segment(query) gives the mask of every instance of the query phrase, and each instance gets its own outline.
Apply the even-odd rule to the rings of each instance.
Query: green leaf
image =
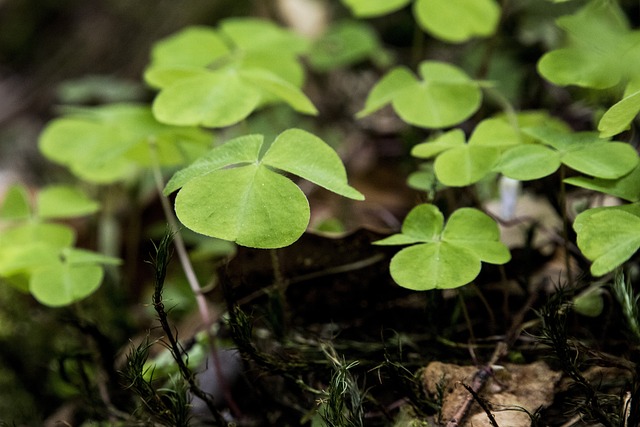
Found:
[[[335,151],[321,139],[310,133],[299,129],[289,129],[280,134],[266,152],[262,160],[264,164],[284,171],[292,173],[342,196],[357,200],[364,200],[364,196],[359,192],[347,184],[347,175],[341,160]]]
[[[384,239],[378,240],[373,244],[380,245],[403,245],[418,242],[432,242],[439,241],[444,225],[444,218],[441,212],[435,205],[429,204],[420,204],[410,211],[403,222],[401,234],[397,234]]]
[[[568,132],[555,129],[549,126],[524,128],[525,133],[546,145],[552,147],[562,163],[580,172],[596,177],[614,179],[625,175],[635,168],[639,161],[637,153],[628,143],[612,142],[599,138],[596,132]],[[546,172],[555,166],[556,162],[551,163],[551,154],[539,149],[524,148],[520,146],[506,152],[503,157],[501,169],[506,175],[516,179],[521,179],[505,172],[505,164],[511,166],[510,172],[514,171],[513,162],[524,162],[524,153],[531,155],[531,161],[538,161],[534,164],[542,168],[545,161],[549,162],[548,169],[540,169]],[[528,167],[523,164],[519,165],[528,169],[525,173],[533,172],[534,163],[530,163]],[[534,178],[542,177],[539,175]]]
[[[467,143],[465,146],[452,149],[442,153],[436,158],[434,165],[434,169],[439,181],[448,186],[453,187],[460,187],[469,185],[479,181],[492,171],[499,158],[499,150],[493,147],[473,146]]]
[[[400,66],[393,69],[377,82],[370,92],[365,102],[364,108],[356,115],[357,119],[367,116],[383,107],[392,101],[397,94],[403,89],[411,87],[416,84],[417,80],[411,71],[405,67]]]
[[[29,197],[27,193],[27,189],[22,185],[16,184],[9,187],[4,194],[4,199],[0,208],[0,219],[9,220],[21,220],[29,218],[31,214],[31,209],[29,203]]]
[[[439,128],[451,126],[461,122],[469,117],[479,108],[482,96],[478,85],[472,80],[460,69],[452,65],[436,61],[425,61],[420,64],[419,69],[423,81],[417,81],[411,72],[404,68],[397,68],[393,70],[376,84],[367,98],[364,109],[357,114],[359,118],[370,114],[390,102],[396,112],[406,123],[427,128]]]
[[[151,52],[151,67],[158,67],[184,66],[191,67],[205,67],[209,65],[216,59],[228,53],[229,49],[226,43],[214,29],[202,26],[191,26],[180,31],[155,43]]]
[[[573,310],[580,314],[590,317],[597,317],[602,313],[604,306],[603,291],[599,286],[597,287],[589,288],[584,292],[576,296],[573,300]]]
[[[304,71],[296,56],[308,50],[309,43],[301,37],[266,20],[250,18],[230,18],[221,23],[219,32],[199,28],[186,30],[159,43],[158,52],[145,74],[147,81],[162,90],[153,103],[153,111],[158,120],[167,124],[215,127],[224,127],[241,121],[257,108],[269,102],[284,101],[301,113],[316,114],[316,109],[300,90],[304,76]],[[195,58],[191,59],[185,53],[176,54],[181,48],[186,52],[195,51]],[[171,53],[176,53],[175,58],[171,58]],[[197,46],[200,40],[203,46]]]
[[[37,200],[37,213],[40,218],[67,218],[88,215],[99,211],[99,204],[86,196],[83,192],[76,188],[68,186],[58,185],[56,186],[50,186],[43,189],[39,192]]]
[[[600,178],[611,179],[619,178],[627,174],[638,165],[638,155],[635,149],[626,143],[599,141],[594,140],[594,142],[574,150],[565,153],[562,159],[563,163],[572,168],[583,173]]]
[[[273,21],[257,18],[239,17],[241,18],[229,18],[224,20],[220,25],[220,31],[230,40],[235,48],[249,53],[269,51],[277,52],[277,55],[292,56],[303,53],[309,48],[309,42],[299,35],[292,31],[276,25]]]
[[[44,243],[57,248],[62,248],[72,246],[75,240],[75,235],[73,231],[70,227],[60,224],[33,222],[29,222],[0,232],[0,246],[7,248],[16,247],[36,243]]]
[[[611,58],[603,58],[598,53],[586,52],[568,48],[564,49],[558,49],[547,53],[542,56],[538,63],[538,72],[545,78],[556,85],[563,86],[573,85],[597,89],[602,89],[611,87],[617,84],[620,80],[620,76],[618,72],[611,72],[609,63]]]
[[[123,152],[129,149],[129,145],[119,150],[114,146],[114,142],[122,142],[120,136],[115,128],[91,121],[77,118],[64,118],[51,121],[40,136],[39,149],[46,157],[55,162],[69,167],[73,173],[83,179],[94,182],[105,183],[113,182],[131,174],[134,166],[129,160],[122,157]]]
[[[210,127],[225,127],[236,123],[246,118],[264,101],[269,100],[269,95],[280,101],[284,101],[299,112],[307,114],[317,114],[317,110],[306,96],[295,86],[266,70],[252,69],[230,70],[213,72],[182,80],[162,90],[153,102],[153,111],[158,120],[164,123],[175,125],[200,125]]]
[[[330,26],[325,33],[313,44],[308,57],[310,65],[317,71],[325,72],[333,69],[347,67],[368,60],[381,65],[386,65],[389,61],[389,55],[384,50],[379,41],[376,33],[371,26],[359,21],[343,21]]]
[[[275,74],[265,70],[255,69],[246,69],[239,72],[241,77],[263,91],[274,96],[279,100],[285,101],[288,104],[295,110],[301,113],[312,115],[317,115],[318,111],[313,104],[302,91],[292,84],[280,78]]]
[[[29,222],[0,232],[0,275],[17,288],[23,291],[28,291],[28,281],[34,271],[39,268],[59,261],[60,251],[74,244],[75,237],[71,228],[60,224],[53,224],[34,222]]]
[[[297,240],[305,230],[309,220],[309,208],[307,200],[302,192],[293,182],[261,165],[251,164],[230,169],[221,169],[191,180],[184,185],[178,194],[175,203],[176,212],[181,222],[193,231],[210,236],[232,241],[244,246],[263,248],[274,248],[286,246]]]
[[[229,53],[229,48],[215,30],[207,27],[193,26],[178,32],[154,44],[151,54],[151,63],[145,72],[144,78],[147,83],[153,87],[160,88],[165,87],[182,77],[182,73],[190,73],[207,66]]]
[[[60,249],[44,242],[31,242],[11,247],[0,250],[0,276],[4,278],[10,278],[13,276],[22,275],[28,278],[33,270],[45,265],[57,262]],[[28,291],[28,286],[20,290]]]
[[[392,101],[393,108],[406,123],[429,128],[439,128],[451,126],[459,123],[471,116],[479,108],[482,95],[477,83],[473,82],[461,69],[446,63],[434,61],[423,61],[418,68],[423,81],[398,92]]]
[[[479,181],[492,171],[498,161],[501,150],[507,147],[518,144],[520,140],[518,133],[512,126],[500,119],[493,118],[484,120],[477,125],[469,139],[469,144],[443,152],[436,160],[434,166],[436,174],[442,183],[449,186],[466,186]]]
[[[610,208],[591,213],[580,219],[580,217],[590,211],[586,211],[578,216],[574,228],[578,234],[577,243],[584,256],[593,261],[590,272],[595,276],[601,276],[613,270],[633,256],[640,247],[640,217],[624,210]]]
[[[640,91],[637,91],[619,101],[606,111],[598,123],[598,129],[600,132],[600,137],[605,138],[613,136],[618,134],[629,128],[631,123],[640,111]]]
[[[37,270],[32,276],[29,285],[29,289],[33,296],[41,303],[48,306],[55,307],[65,306],[82,299],[88,296],[98,289],[102,281],[104,272],[101,266],[90,264],[72,264],[62,261],[45,266]]]
[[[521,143],[521,139],[518,131],[510,124],[500,118],[490,118],[482,121],[475,128],[469,140],[469,144],[479,146],[484,146],[502,148],[513,146]]]
[[[584,211],[579,214],[574,221],[573,226],[574,230],[578,233],[581,233],[583,227],[587,220],[593,215],[611,210],[621,211],[629,213],[635,216],[640,217],[640,203],[634,203],[630,204],[616,206],[610,206],[591,208]]]
[[[158,159],[162,165],[174,165],[188,162],[205,150],[210,143],[211,136],[204,131],[191,127],[174,127],[159,123],[154,118],[149,107],[130,104],[113,104],[100,107],[75,110],[66,117],[54,120],[48,125],[40,136],[39,147],[42,153],[51,160],[69,167],[73,173],[85,180],[101,183],[109,183],[129,178],[141,167],[145,167],[151,164],[150,144],[154,144],[157,149]]]
[[[260,160],[263,138],[260,134],[233,140],[213,150],[203,158],[174,176],[165,189],[166,194],[182,187],[176,198],[175,207],[178,216],[185,226],[198,233],[236,242],[241,245],[262,248],[273,248],[286,246],[297,240],[307,227],[309,220],[309,207],[307,199],[300,189],[290,180],[271,169],[276,169],[298,175],[329,190],[360,201],[364,196],[347,184],[346,173],[338,155],[320,139],[302,130],[290,129],[279,135]]]
[[[460,287],[470,282],[479,274],[482,261],[497,264],[502,264],[510,260],[509,250],[499,240],[500,234],[496,223],[487,215],[475,209],[465,208],[455,211],[443,228],[443,217],[436,205],[422,204],[411,210],[403,223],[402,232],[373,243],[377,245],[395,245],[418,244],[401,250],[392,259],[390,269],[392,277],[401,286],[414,290],[445,289]]]
[[[542,145],[528,144],[524,144],[510,149],[503,153],[496,168],[504,175],[517,180],[524,181],[538,179],[549,175],[553,173],[560,167],[561,163],[559,154],[551,149]]]
[[[443,152],[453,148],[460,147],[465,145],[465,133],[460,129],[454,129],[447,132],[430,141],[418,144],[414,146],[411,152],[412,156],[420,158],[430,158],[438,155]]]
[[[484,37],[492,35],[496,30],[500,16],[500,7],[495,0],[415,0],[413,10],[418,24],[426,31],[435,37],[448,42],[460,43],[477,36]]]
[[[637,166],[632,172],[620,178],[612,180],[599,178],[579,177],[572,177],[564,180],[566,183],[615,196],[631,202],[640,201],[640,166]]]
[[[471,208],[459,208],[450,217],[444,230],[442,236],[443,240],[471,251],[482,261],[494,264],[503,264],[509,261],[511,257],[508,248],[500,242],[500,232],[498,227],[494,220],[479,210]]]
[[[243,83],[237,72],[213,72],[200,76],[180,81],[161,91],[153,103],[153,113],[160,122],[175,125],[199,125],[209,127],[225,127],[236,123],[246,118],[258,105],[260,101],[260,93]]]
[[[455,129],[444,134],[433,141],[416,145],[412,151],[413,155],[426,158],[437,155],[434,166],[435,173],[439,181],[448,186],[466,186],[479,181],[492,171],[499,158],[500,151],[506,147],[518,144],[520,140],[518,133],[513,127],[501,119],[485,119],[477,125],[467,144],[464,144],[464,133],[459,129]]]
[[[94,264],[117,265],[121,264],[121,260],[117,258],[104,255],[103,254],[87,250],[75,248],[64,248],[61,253],[61,258],[71,265],[82,264]]]
[[[430,242],[439,240],[444,224],[444,218],[441,212],[435,205],[429,204],[421,204],[412,209],[406,217],[402,226],[402,234],[420,239],[425,242]]]
[[[636,34],[631,33],[625,17],[616,3],[593,0],[573,15],[559,18],[556,23],[567,32],[568,38],[567,46],[544,54],[538,63],[538,71],[546,79],[557,85],[574,85],[599,89],[611,87],[617,84],[621,79],[633,74],[637,64],[637,51]]]
[[[435,289],[450,289],[459,287],[471,282],[479,273],[481,269],[481,262],[476,256],[467,250],[450,244],[446,242],[438,242],[427,244],[419,244],[404,249],[394,256],[390,264],[390,272],[393,279],[401,286],[409,289],[421,291]]]
[[[168,195],[180,188],[187,182],[192,179],[224,167],[238,164],[256,162],[258,159],[263,140],[263,135],[246,135],[248,136],[239,137],[215,148],[189,166],[175,173],[165,186],[164,194]]]
[[[341,0],[352,12],[356,16],[362,18],[367,18],[385,15],[398,10],[409,4],[412,0]]]

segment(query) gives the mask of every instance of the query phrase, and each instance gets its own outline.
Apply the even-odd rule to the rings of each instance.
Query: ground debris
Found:
[[[498,426],[527,427],[531,425],[531,420],[527,412],[534,413],[538,408],[551,405],[556,385],[562,376],[560,372],[553,371],[542,360],[528,365],[506,364],[494,370],[494,374],[479,395],[489,403]],[[477,370],[476,366],[461,366],[436,361],[429,364],[424,370],[422,376],[423,385],[427,394],[436,399],[442,397],[441,421],[445,423],[451,419],[468,395],[468,391],[460,383],[469,384]],[[478,404],[474,403],[466,420],[461,426],[486,427],[491,426],[490,420]]]

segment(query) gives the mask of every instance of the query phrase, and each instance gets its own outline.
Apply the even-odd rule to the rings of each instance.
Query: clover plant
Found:
[[[305,230],[309,221],[309,205],[303,192],[290,180],[276,171],[287,172],[296,175],[343,196],[358,200],[364,199],[363,195],[348,185],[344,167],[336,152],[319,138],[303,130],[290,129],[281,133],[262,155],[263,135],[250,135],[234,139],[216,148],[190,166],[176,173],[164,189],[167,195],[180,187],[176,200],[176,213],[185,226],[199,233],[232,241],[244,246],[263,248],[274,248],[286,246],[297,240]]]
[[[479,84],[471,79],[464,71],[455,66],[439,61],[424,61],[418,66],[421,82],[407,67],[396,67],[387,74],[373,87],[366,100],[364,107],[358,114],[360,118],[369,115],[388,104],[392,105],[394,110],[406,123],[427,128],[443,128],[457,124],[471,116],[480,106],[482,96]]]
[[[609,140],[629,127],[640,110],[640,32],[632,28],[615,2],[594,0],[556,21],[567,37],[538,60],[538,73],[552,84],[610,91],[596,93],[591,100],[609,102],[613,94],[616,101],[596,118],[598,132],[576,132],[566,123],[543,112],[516,112],[512,106],[503,105],[505,112],[475,120],[484,98],[483,90],[500,91],[499,85],[472,77],[468,67],[430,58],[419,63],[414,71],[403,65],[390,66],[393,58],[385,53],[377,36],[364,22],[346,21],[334,25],[313,42],[266,20],[236,17],[222,21],[216,28],[200,26],[186,28],[155,43],[143,80],[158,92],[151,106],[116,104],[92,108],[69,109],[63,117],[53,120],[42,133],[39,149],[50,159],[66,166],[81,179],[100,184],[135,179],[142,171],[155,166],[178,170],[164,186],[164,197],[176,192],[174,211],[184,226],[195,232],[256,248],[278,248],[295,242],[307,228],[310,216],[308,199],[289,177],[296,176],[345,197],[361,201],[365,196],[348,184],[345,168],[335,151],[320,138],[302,129],[283,129],[271,143],[258,133],[234,137],[211,148],[214,134],[202,128],[226,128],[248,119],[254,112],[273,104],[286,104],[298,113],[316,115],[317,109],[303,91],[305,76],[303,59],[318,73],[369,60],[386,70],[372,88],[355,118],[370,116],[389,104],[403,122],[430,131],[428,139],[412,147],[411,155],[426,162],[412,178],[411,185],[435,195],[435,189],[470,186],[498,175],[522,181],[541,179],[560,170],[562,178],[574,171],[564,182],[617,196],[635,203],[617,208],[590,209],[580,214],[574,223],[580,249],[593,262],[592,274],[606,274],[632,256],[640,246],[640,175],[637,151],[627,143]],[[418,290],[455,288],[475,280],[483,262],[502,264],[510,260],[509,250],[500,242],[496,221],[476,208],[453,209],[447,222],[435,204],[425,203],[408,212],[400,233],[379,241],[377,245],[408,245],[391,260],[391,275],[401,286]],[[495,0],[391,0],[342,0],[358,19],[385,15],[411,5],[417,25],[432,36],[451,44],[494,35],[503,12]],[[73,239],[61,232],[51,246],[68,251]],[[25,211],[25,202],[10,202],[3,209],[6,214]],[[40,212],[38,226],[55,226],[44,222]],[[77,257],[65,256],[66,262],[76,263]]]
[[[623,87],[622,99],[609,108],[599,120],[598,127],[601,137],[606,138],[616,135],[627,129],[640,111],[637,96],[639,76],[637,70],[640,59],[639,30],[631,30],[625,15],[615,2],[592,1],[574,14],[559,18],[556,23],[568,33],[567,45],[543,55],[538,64],[539,72],[554,84],[579,86],[596,89]],[[573,227],[577,234],[577,243],[583,254],[592,261],[591,273],[597,277],[610,272],[633,256],[640,247],[638,236],[639,228],[637,203],[617,207],[588,209],[576,217]],[[640,185],[636,150],[617,142],[615,147],[588,137],[592,142],[580,141],[580,136],[574,136],[572,146],[578,150],[571,154],[570,167],[592,176],[588,177],[572,177],[565,179],[567,183],[602,192],[636,203],[640,192]]]
[[[50,306],[63,306],[85,298],[99,288],[104,272],[103,265],[107,264],[112,265],[120,263],[118,259],[82,249],[74,248],[75,232],[70,226],[55,222],[56,220],[86,216],[97,211],[100,206],[76,188],[58,185],[44,188],[39,191],[33,205],[25,187],[16,184],[8,190],[3,204],[0,210],[0,222],[3,226],[0,232],[0,276],[7,283],[24,292],[29,292],[41,303]]]
[[[152,52],[152,61],[145,73],[145,82],[161,90],[153,103],[154,116],[161,122],[174,125],[200,125],[208,127],[225,127],[243,120],[259,107],[268,103],[285,102],[297,111],[312,115],[317,114],[316,108],[300,89],[304,76],[302,65],[298,61],[297,56],[308,49],[309,44],[306,40],[267,21],[257,19],[237,18],[224,21],[217,31],[207,27],[191,27],[157,43]]]
[[[208,149],[212,141],[210,134],[194,127],[177,127],[160,123],[153,116],[149,106],[130,104],[111,104],[92,108],[72,109],[65,116],[52,120],[41,133],[39,144],[40,151],[51,160],[66,166],[77,176],[86,181],[102,184],[106,184],[134,178],[144,169],[151,165],[151,143],[157,154],[159,163],[164,166],[181,166],[193,160]]]
[[[499,241],[500,235],[497,225],[493,219],[479,210],[471,208],[462,208],[455,211],[449,218],[445,226],[443,215],[434,204],[420,204],[410,211],[403,223],[401,232],[376,242],[377,245],[413,245],[398,252],[391,261],[390,270],[393,279],[401,286],[415,290],[448,289],[455,288],[468,284],[479,274],[482,261],[494,264],[503,264],[511,260],[508,248]]]
[[[465,143],[465,135],[461,129],[455,129],[445,133],[430,141],[415,145],[411,152],[414,157],[423,158],[437,157],[434,163],[434,171],[439,181],[447,186],[467,186],[477,182],[493,171],[499,160],[501,152],[506,148],[519,143],[519,136],[517,130],[505,121],[498,118],[484,120],[478,124],[469,139],[468,143]]]

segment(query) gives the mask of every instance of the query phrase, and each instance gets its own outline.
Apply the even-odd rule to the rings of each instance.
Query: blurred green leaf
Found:
[[[413,7],[414,14],[419,25],[430,34],[444,41],[456,43],[464,42],[474,37],[486,37],[492,35],[496,30],[501,12],[499,4],[494,0],[458,0],[454,2],[447,0],[415,0]]]
[[[640,111],[640,79],[636,78],[629,82],[625,90],[624,98],[608,109],[601,118],[598,124],[598,128],[601,138],[607,138],[618,134],[628,129],[631,123]]]
[[[93,293],[101,284],[104,272],[101,266],[92,264],[72,264],[63,260],[49,264],[35,270],[30,280],[29,289],[32,295],[41,303],[48,306],[57,307],[64,306],[83,299]]]
[[[309,42],[290,31],[280,27],[269,21],[252,18],[230,18],[221,23],[218,30],[198,27],[186,29],[157,43],[151,63],[145,72],[147,82],[161,91],[153,103],[153,111],[158,120],[164,123],[176,125],[200,125],[210,127],[225,127],[243,120],[257,108],[265,104],[284,101],[299,112],[307,114],[317,114],[316,109],[300,89],[304,78],[304,69],[296,57],[309,49]]]
[[[43,189],[38,193],[36,214],[41,218],[65,218],[88,215],[99,211],[99,204],[86,196],[83,192],[76,188],[69,186],[58,185],[56,186],[50,186]]]
[[[22,185],[16,184],[9,187],[4,194],[4,199],[0,208],[0,219],[9,220],[23,220],[29,218],[31,214],[31,209],[29,203],[29,197],[26,188]]]
[[[634,73],[639,63],[640,53],[637,42],[640,32],[630,32],[626,18],[615,2],[593,0],[575,14],[558,18],[557,23],[568,35],[567,46],[547,53],[538,61],[538,70],[543,77],[555,84],[563,86],[572,85],[601,89],[614,86],[622,79]]]
[[[384,15],[398,10],[409,4],[412,0],[342,0],[343,3],[349,8],[355,16],[362,18],[366,18]]]
[[[149,166],[152,162],[151,145],[155,147],[161,165],[174,166],[191,161],[206,150],[211,142],[211,136],[205,131],[191,127],[177,127],[159,123],[153,116],[149,107],[132,104],[113,104],[105,106],[72,110],[67,116],[51,121],[42,132],[39,142],[40,151],[50,160],[66,166],[77,176],[88,181],[100,183],[110,183],[129,178],[141,168]]]
[[[602,139],[595,132],[572,132],[568,130],[562,129],[552,123],[541,126],[528,127],[522,131],[538,144],[523,144],[507,149],[502,155],[496,169],[508,177],[519,180],[529,180],[538,179],[553,173],[563,164],[583,173],[596,177],[610,179],[620,178],[633,170],[638,165],[638,156],[634,149],[626,143],[612,142]]]
[[[379,65],[386,65],[389,61],[389,55],[381,45],[376,32],[365,23],[356,21],[343,21],[332,25],[327,29],[326,33],[313,44],[308,55],[310,65],[317,71],[325,72],[333,69],[351,66],[367,60],[370,60]]]
[[[582,177],[573,177],[565,179],[565,182],[576,186],[600,192],[618,197],[631,202],[635,202],[640,201],[640,166],[636,166],[629,174],[617,179],[609,179]]]
[[[373,88],[366,100],[364,108],[356,116],[360,118],[369,115],[390,102],[395,111],[406,123],[427,128],[441,128],[451,126],[459,123],[471,116],[480,106],[482,95],[477,83],[472,80],[460,69],[447,63],[435,61],[424,61],[419,66],[419,73],[423,80],[419,82],[408,69],[400,67],[394,69],[380,80]]]

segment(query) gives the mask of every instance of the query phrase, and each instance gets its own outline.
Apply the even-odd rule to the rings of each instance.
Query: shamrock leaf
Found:
[[[587,178],[589,177],[573,177],[565,179],[564,182],[580,187],[608,194],[632,202],[640,201],[640,166],[636,166],[630,173],[617,179]]]
[[[633,78],[627,85],[622,99],[606,111],[601,118],[598,124],[598,129],[600,132],[600,137],[605,138],[613,136],[622,132],[630,127],[630,124],[640,111],[640,78]]]
[[[29,291],[42,304],[54,307],[67,305],[85,298],[97,290],[101,284],[104,274],[103,264],[118,264],[120,260],[88,251],[70,248],[65,248],[53,261],[40,266],[33,271],[29,284]]]
[[[593,0],[574,15],[562,17],[557,20],[558,26],[565,30],[568,35],[568,46],[544,54],[538,63],[538,70],[543,77],[555,84],[563,86],[572,85],[601,89],[614,86],[622,79],[628,77],[637,68],[640,51],[637,46],[638,33],[630,31],[624,15],[616,3]]]
[[[153,104],[153,112],[160,122],[175,125],[201,125],[209,127],[225,127],[243,120],[257,108],[265,104],[275,102],[285,102],[297,111],[306,114],[317,114],[317,110],[300,89],[303,83],[304,71],[296,57],[308,49],[308,43],[300,37],[265,20],[236,18],[223,21],[218,30],[199,28],[189,28],[158,43],[152,52],[152,62],[145,72],[146,82],[161,90]],[[194,52],[194,57],[187,56],[184,52]]]
[[[106,106],[79,110],[49,123],[40,136],[39,145],[40,151],[50,160],[66,166],[76,175],[85,180],[100,183],[111,183],[128,178],[138,170],[151,164],[150,143],[157,147],[159,161],[163,165],[174,165],[186,163],[202,153],[210,143],[212,137],[207,133],[196,128],[175,127],[159,123],[153,116],[149,107],[129,104],[114,104]]]
[[[487,119],[478,124],[470,138],[468,144],[464,144],[464,134],[458,128],[442,135],[431,142],[427,142],[416,145],[411,152],[414,157],[427,158],[437,156],[435,161],[434,168],[438,180],[448,186],[466,186],[479,181],[492,171],[498,160],[502,149],[519,143],[520,139],[516,130],[503,119]]]
[[[179,172],[169,181],[165,190],[166,195],[180,187],[175,204],[176,213],[183,224],[194,231],[206,235],[236,242],[244,246],[263,248],[273,248],[286,246],[297,240],[307,227],[309,220],[309,206],[305,195],[291,180],[276,171],[291,173],[343,196],[362,201],[363,196],[347,184],[346,172],[338,155],[322,140],[307,132],[297,129],[290,129],[280,134],[260,159],[263,137],[259,135],[252,135],[236,139],[214,149],[200,160]]]
[[[418,24],[427,32],[444,41],[457,43],[464,42],[476,36],[485,37],[492,35],[497,27],[500,15],[500,7],[495,0],[415,0],[413,11]]]
[[[570,132],[554,128],[550,126],[539,126],[523,129],[523,132],[541,143],[536,145],[525,144],[514,147],[508,150],[503,154],[497,167],[500,172],[511,178],[519,180],[529,180],[541,178],[555,172],[563,163],[573,169],[591,176],[608,179],[616,179],[627,174],[638,165],[638,156],[635,150],[627,144],[618,142],[612,142],[599,138],[595,132]]]
[[[75,187],[58,185],[56,186],[50,186],[43,189],[38,193],[37,206],[37,215],[41,218],[67,218],[86,215],[97,212],[99,208],[99,204],[93,200],[88,198],[85,194]]]
[[[577,234],[577,242],[582,254],[593,262],[590,271],[595,276],[601,276],[615,269],[634,255],[640,247],[640,204],[635,204],[618,207],[613,207],[589,209],[576,217],[573,227]]]
[[[391,103],[395,111],[406,123],[427,128],[442,128],[457,124],[468,118],[479,108],[482,95],[477,83],[472,80],[460,69],[452,65],[436,61],[423,61],[419,67],[419,73],[423,80],[419,82],[411,71],[403,67],[397,67],[385,76],[373,87],[366,100],[364,108],[356,116],[360,118],[369,115],[387,104]]]
[[[415,290],[448,289],[460,287],[472,281],[480,273],[482,261],[494,264],[502,264],[509,261],[510,254],[506,246],[499,242],[499,231],[495,222],[487,215],[473,208],[463,208],[453,212],[445,226],[443,216],[436,206],[429,204],[421,204],[411,210],[405,219],[400,233],[373,243],[379,245],[413,245],[400,251],[391,259],[390,270],[393,279],[401,286]]]

